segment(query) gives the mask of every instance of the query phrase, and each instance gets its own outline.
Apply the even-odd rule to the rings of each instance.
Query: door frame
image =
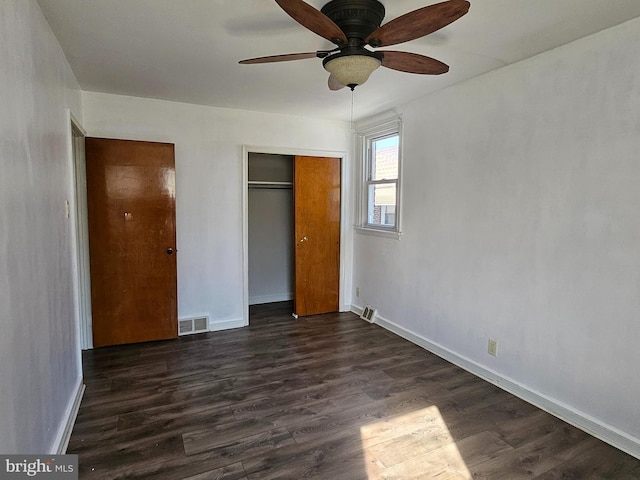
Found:
[[[72,191],[69,202],[69,216],[71,223],[73,285],[76,332],[80,350],[93,349],[90,283],[90,271],[88,261],[89,249],[87,223],[86,171],[84,147],[84,140],[87,135],[86,131],[70,109],[67,109],[68,140],[69,162],[70,166]]]
[[[248,254],[248,219],[249,215],[248,208],[248,166],[250,153],[284,155],[293,156],[330,157],[341,159],[341,185],[340,200],[341,204],[340,239],[340,261],[339,310],[342,312],[351,309],[346,303],[347,295],[347,270],[345,261],[347,250],[348,223],[350,218],[349,211],[350,204],[345,187],[348,183],[349,177],[347,165],[347,153],[343,151],[309,150],[294,148],[243,145],[242,150],[243,163],[242,167],[243,183],[242,197],[243,221],[243,326],[249,325]]]

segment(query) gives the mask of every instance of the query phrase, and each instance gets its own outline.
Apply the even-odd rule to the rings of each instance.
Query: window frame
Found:
[[[395,117],[367,125],[356,129],[359,137],[359,155],[361,171],[359,186],[359,217],[355,232],[399,239],[402,234],[401,226],[402,212],[401,208],[402,188],[402,150],[403,138],[401,117]],[[396,179],[370,180],[370,174],[374,162],[372,146],[376,141],[398,135],[398,173]],[[395,226],[380,225],[369,222],[369,208],[371,201],[370,186],[391,184],[396,186],[396,203]]]

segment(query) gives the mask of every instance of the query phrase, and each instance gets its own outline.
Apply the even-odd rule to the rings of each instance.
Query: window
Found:
[[[400,122],[396,120],[367,129],[362,135],[363,184],[362,189],[362,208],[360,226],[360,231],[384,232],[394,235],[398,235],[400,231],[399,224],[400,173],[400,150],[401,143]]]
[[[367,177],[366,181],[367,189],[367,225],[376,227],[395,228],[396,220],[398,172],[399,134],[395,134],[378,138],[372,138],[369,142],[367,165]]]

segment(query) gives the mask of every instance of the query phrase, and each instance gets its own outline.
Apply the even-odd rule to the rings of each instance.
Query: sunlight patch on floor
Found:
[[[445,422],[436,406],[431,406],[405,414],[393,417],[361,427],[360,432],[367,474],[370,479],[461,479],[472,478],[468,469]]]

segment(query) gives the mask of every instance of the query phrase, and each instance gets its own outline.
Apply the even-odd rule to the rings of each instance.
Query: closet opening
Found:
[[[249,152],[248,157],[248,300],[250,316],[258,315],[262,312],[285,311],[290,315],[294,310],[293,304],[295,287],[294,224],[293,182],[294,156],[275,154]]]
[[[245,187],[243,194],[243,214],[244,325],[249,325],[251,318],[256,318],[256,311],[275,308],[279,315],[284,311],[295,318],[337,311],[345,308],[343,290],[346,271],[343,262],[343,240],[346,234],[344,219],[346,210],[343,200],[342,180],[347,170],[344,153],[308,151],[302,153],[291,149],[277,150],[269,148],[244,147],[243,180]]]

